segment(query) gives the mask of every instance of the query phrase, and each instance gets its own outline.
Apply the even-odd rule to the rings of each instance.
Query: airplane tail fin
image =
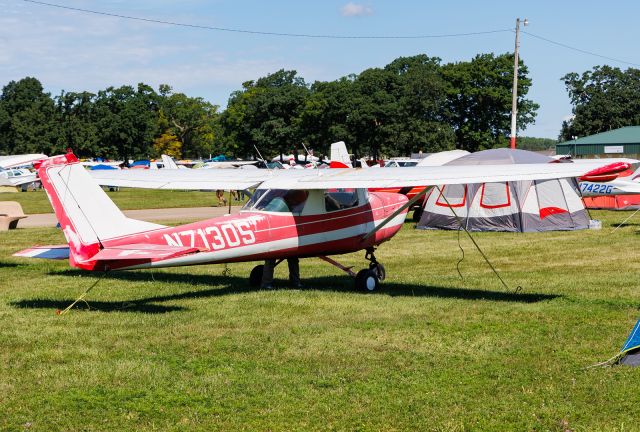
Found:
[[[164,228],[164,226],[128,218],[124,215],[96,182],[91,177],[71,152],[65,155],[51,157],[36,165],[38,173],[68,243],[70,251],[69,257],[71,265],[82,268],[87,268],[89,260],[103,248],[102,242],[142,232]]]
[[[352,168],[351,160],[345,144],[342,140],[331,144],[330,153],[330,168]]]
[[[163,163],[164,169],[179,169],[178,165],[176,163],[172,157],[162,153],[161,158]]]

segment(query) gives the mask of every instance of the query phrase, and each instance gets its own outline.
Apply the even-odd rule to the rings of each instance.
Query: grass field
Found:
[[[309,430],[566,431],[631,431],[640,429],[640,370],[626,367],[583,369],[616,354],[638,317],[640,268],[638,218],[613,234],[612,224],[622,221],[629,213],[593,212],[604,223],[601,231],[518,234],[485,233],[475,236],[512,289],[521,284],[521,294],[505,291],[465,237],[461,281],[455,269],[460,253],[456,232],[416,232],[408,222],[395,239],[379,248],[378,259],[386,265],[388,277],[379,294],[353,293],[351,280],[320,260],[302,260],[306,289],[287,289],[285,268],[277,268],[278,288],[269,292],[251,289],[245,280],[253,264],[236,264],[228,266],[206,266],[150,272],[115,273],[103,279],[89,297],[89,305],[58,317],[54,310],[65,307],[97,279],[93,275],[68,268],[66,262],[32,261],[9,257],[12,252],[35,243],[58,243],[63,238],[56,229],[32,229],[0,233],[0,429],[49,431],[62,430],[234,430],[305,431]],[[341,257],[347,265],[364,266],[363,253]]]
[[[123,188],[116,192],[107,192],[111,199],[123,210],[166,208],[201,207],[217,205],[217,200],[214,192],[186,191],[158,190],[130,189]],[[54,212],[43,190],[13,193],[0,192],[0,201],[18,201],[26,214],[49,213]],[[243,204],[235,200],[232,205],[238,205]],[[228,200],[228,193],[224,194]]]

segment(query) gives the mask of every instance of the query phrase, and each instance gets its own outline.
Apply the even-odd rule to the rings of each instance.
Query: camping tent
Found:
[[[441,166],[449,162],[459,158],[466,155],[471,154],[467,151],[463,150],[451,150],[449,151],[445,151],[434,153],[428,155],[418,162],[417,166]]]
[[[435,187],[427,198],[421,218],[417,226],[418,229],[459,229],[458,217],[466,228],[472,231],[497,231],[526,232],[585,229],[589,227],[589,218],[579,194],[576,179],[553,179],[554,180],[508,182],[442,186],[440,190]],[[473,153],[444,164],[448,166],[459,166],[462,170],[469,165],[491,165],[545,163],[553,162],[552,158],[528,151],[502,148]]]
[[[594,365],[592,367],[602,366],[625,365],[635,367],[640,365],[640,320],[638,320],[632,330],[622,347],[619,353],[608,360]]]

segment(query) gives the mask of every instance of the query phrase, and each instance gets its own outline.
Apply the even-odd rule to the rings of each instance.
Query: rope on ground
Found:
[[[84,299],[89,292],[98,285],[98,284],[103,278],[106,275],[107,271],[105,271],[90,287],[86,290],[72,303],[63,310],[56,310],[56,315],[64,315],[70,311],[76,304],[82,301],[86,304],[90,310],[90,306]]]
[[[461,241],[460,233],[462,229],[462,225],[460,225],[458,230],[458,246],[461,252],[461,257],[456,264],[456,269],[459,275],[461,280],[465,280],[460,270],[460,264],[464,261],[465,257],[465,252],[462,246]]]
[[[444,194],[440,186],[436,186],[441,196],[445,201],[455,217],[460,226],[465,232],[493,272],[506,290],[510,290],[509,286],[505,282],[500,275],[473,237],[463,224],[461,218],[457,214],[449,202],[447,198]],[[518,285],[515,290],[513,290],[516,294],[522,291],[522,287]]]
[[[612,234],[621,227],[629,220],[637,214],[640,210],[640,208],[639,208],[628,217],[615,228],[611,233]]]

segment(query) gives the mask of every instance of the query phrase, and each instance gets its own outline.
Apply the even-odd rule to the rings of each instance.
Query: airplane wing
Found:
[[[0,156],[0,168],[6,168],[17,167],[30,164],[37,161],[42,160],[47,158],[47,156],[43,154],[25,154],[21,155]]]
[[[640,194],[640,182],[628,181],[619,181],[621,182],[616,182],[615,187],[619,190],[624,194]]]
[[[191,170],[145,170],[91,171],[91,175],[99,185],[106,186],[141,188],[154,189],[195,190],[242,190],[256,187],[264,181],[269,174],[269,170],[259,170],[193,169]]]
[[[611,164],[615,160],[611,160],[577,164],[565,163],[505,165],[453,166],[391,168],[376,170],[351,169],[327,170],[190,170],[173,170],[163,171],[135,170],[90,172],[100,185],[160,189],[209,190],[239,190],[257,187],[261,189],[320,189],[343,188],[377,188],[479,183],[579,177],[595,169]]]

